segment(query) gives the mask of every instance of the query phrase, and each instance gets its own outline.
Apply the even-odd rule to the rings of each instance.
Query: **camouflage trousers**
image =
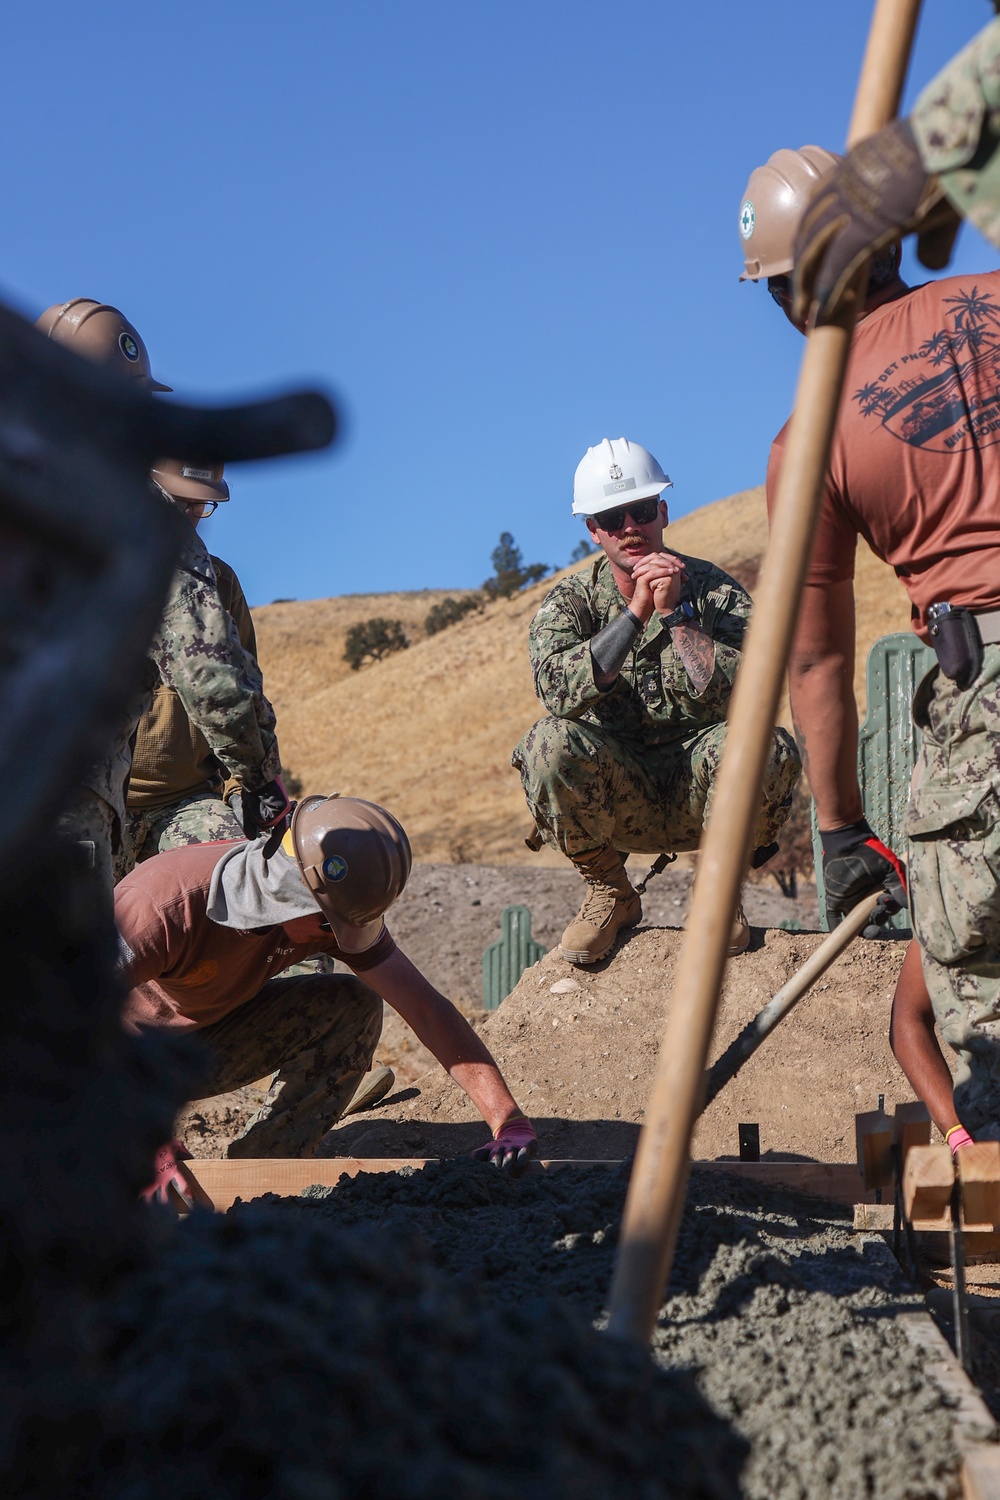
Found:
[[[914,718],[922,730],[922,744],[914,772],[905,827],[909,842],[909,881],[913,927],[922,951],[925,980],[942,1037],[959,1056],[955,1085],[956,1110],[963,1124],[978,1138],[1000,1139],[1000,646],[986,646],[981,676],[963,693],[935,667],[921,683],[914,701]]]
[[[127,811],[121,849],[115,860],[115,879],[120,880],[138,864],[158,853],[188,845],[243,838],[243,830],[238,819],[217,793],[208,791],[187,796],[162,808]]]
[[[210,1071],[200,1097],[211,1097],[249,1084],[271,1072],[272,1076],[267,1098],[226,1151],[229,1157],[310,1157],[326,1131],[338,1121],[369,1067],[382,1030],[383,1001],[357,978],[346,975],[313,975],[292,977],[285,974],[265,983],[258,995],[212,1025],[199,1029],[197,1036],[210,1050]]]
[[[57,822],[57,830],[61,836],[83,846],[88,865],[93,869],[95,880],[110,901],[114,883],[114,844],[117,834],[118,819],[112,807],[94,792],[81,786],[74,793],[72,800],[64,809]]]
[[[652,853],[695,850],[700,841],[726,736],[725,724],[710,726],[684,742],[639,748],[615,739],[599,726],[585,721],[550,717],[535,723],[515,749],[511,762],[520,772],[529,808],[545,841],[571,858],[611,845],[619,850]],[[773,843],[789,812],[792,792],[801,772],[801,760],[793,738],[781,728],[775,730],[762,790],[752,846],[759,847]]]

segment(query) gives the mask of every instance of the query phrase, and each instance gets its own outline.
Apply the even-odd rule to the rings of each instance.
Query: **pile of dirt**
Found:
[[[519,779],[509,765],[511,749],[541,712],[533,691],[527,651],[528,624],[552,584],[570,568],[430,638],[418,639],[419,623],[444,591],[275,604],[253,611],[266,686],[276,705],[283,760],[303,779],[307,793],[340,790],[388,805],[405,824],[418,858],[429,861],[523,862],[527,819]],[[767,526],[763,488],[759,487],[693,511],[667,528],[665,541],[676,550],[713,560],[732,571],[753,591],[766,545]],[[890,570],[861,545],[858,552],[856,692],[864,705],[864,660],[871,643],[883,633],[910,628],[906,594]],[[415,642],[412,648],[358,673],[349,673],[342,660],[344,635],[351,622],[378,614],[402,619]],[[559,864],[560,856],[544,850],[538,861]],[[778,717],[789,724],[786,704]]]
[[[548,950],[557,947],[561,933],[579,903],[584,887],[580,876],[564,861],[562,866],[414,865],[407,887],[388,918],[395,939],[430,981],[477,1026],[483,1023],[482,953],[500,937],[500,916],[507,905],[526,904],[531,912],[533,936]],[[183,1116],[180,1131],[189,1148],[199,1156],[220,1155],[263,1100],[267,1082],[194,1104]],[[786,899],[773,881],[747,885],[744,902],[751,923],[761,927],[787,923],[815,930],[819,917],[814,886],[803,884],[797,900]],[[394,1068],[398,1093],[437,1068],[436,1061],[388,1005],[375,1062]],[[643,901],[645,924],[675,928],[686,920],[694,872],[690,859],[679,861],[651,882]],[[650,865],[647,857],[635,856],[628,865],[634,881],[640,879]]]
[[[550,953],[523,975],[516,989],[479,1028],[519,1103],[536,1124],[546,1157],[617,1159],[634,1149],[658,1052],[683,934],[673,930],[639,929],[593,970],[580,971]],[[841,1161],[854,1160],[853,1115],[874,1106],[882,1092],[888,1109],[913,1095],[888,1046],[890,1003],[906,945],[900,942],[857,942],[822,978],[703,1115],[694,1138],[694,1155],[703,1158],[735,1156],[740,1122],[758,1122],[764,1156]],[[473,1105],[437,1065],[414,1085],[420,1091],[339,1125],[327,1135],[317,1155],[373,1157],[453,1157],[482,1143],[484,1127]],[[731,961],[726,972],[713,1055],[717,1055],[822,941],[818,934],[758,929],[752,950]]]
[[[373,1228],[340,1232],[326,1214],[294,1214],[255,1205],[223,1220],[200,1216],[183,1226],[154,1269],[128,1284],[111,1308],[108,1326],[112,1397],[121,1417],[108,1430],[83,1492],[111,1500],[281,1496],[287,1500],[560,1500],[730,1500],[747,1446],[710,1412],[688,1373],[659,1371],[642,1350],[599,1335],[574,1310],[550,1301],[492,1307],[472,1281],[457,1284],[436,1270],[418,1240]],[[478,1175],[493,1187],[494,1169],[482,1167]]]
[[[693,1375],[701,1398],[751,1448],[739,1481],[728,1492],[752,1500],[812,1500],[873,1494],[892,1500],[943,1500],[954,1493],[957,1466],[948,1400],[923,1372],[921,1358],[893,1318],[924,1307],[880,1246],[852,1234],[843,1210],[782,1190],[762,1195],[757,1184],[694,1171],[668,1294],[655,1339],[655,1358],[665,1372]],[[601,1320],[607,1300],[627,1175],[624,1170],[530,1175],[517,1183],[477,1163],[459,1162],[343,1179],[336,1189],[312,1188],[302,1198],[270,1200],[287,1221],[363,1232],[366,1242],[409,1246],[450,1280],[500,1310],[523,1309],[526,1328],[537,1328],[540,1360],[547,1357],[552,1298],[569,1304],[588,1321]],[[239,1206],[229,1214],[238,1223],[254,1223],[258,1208]],[[663,1465],[674,1470],[673,1433],[664,1433]],[[628,1494],[646,1493],[635,1481]]]

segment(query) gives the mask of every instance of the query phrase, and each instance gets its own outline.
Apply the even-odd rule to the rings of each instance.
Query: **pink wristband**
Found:
[[[946,1137],[949,1146],[954,1156],[962,1146],[974,1143],[972,1137],[964,1127],[958,1126],[949,1131]]]

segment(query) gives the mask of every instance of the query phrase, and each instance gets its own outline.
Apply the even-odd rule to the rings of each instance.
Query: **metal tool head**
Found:
[[[185,523],[154,491],[147,476],[154,460],[163,455],[210,463],[254,459],[327,446],[336,434],[336,415],[327,397],[310,391],[230,408],[199,408],[163,402],[45,337],[0,303],[0,782],[4,808],[0,823],[0,887],[23,878],[25,860],[87,763],[105,753],[111,727],[138,686],[142,660],[157,620]]]

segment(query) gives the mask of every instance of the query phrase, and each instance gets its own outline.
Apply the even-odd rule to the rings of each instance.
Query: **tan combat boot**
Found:
[[[566,960],[578,966],[596,963],[610,951],[620,931],[639,922],[642,915],[641,900],[629,882],[621,856],[615,849],[608,847],[573,859],[589,888],[579,912],[562,936],[560,954]]]
[[[729,956],[735,956],[747,950],[751,937],[750,926],[741,901],[739,901],[732,926],[728,951]]]

